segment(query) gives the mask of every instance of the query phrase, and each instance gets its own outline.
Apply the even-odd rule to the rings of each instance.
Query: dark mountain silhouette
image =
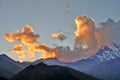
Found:
[[[0,80],[7,80],[7,79],[0,76]]]
[[[72,69],[67,67],[57,66],[59,65],[53,65],[49,66],[43,63],[40,63],[36,65],[31,65],[26,68],[14,76],[11,80],[99,80],[96,78],[91,76],[78,71]]]

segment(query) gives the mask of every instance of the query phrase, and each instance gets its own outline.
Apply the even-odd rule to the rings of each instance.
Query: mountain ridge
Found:
[[[97,58],[101,61],[112,60],[113,59],[120,58],[120,52],[119,48],[115,50],[107,46],[103,46],[103,47],[99,49],[96,53],[97,54],[91,57],[93,58]],[[115,45],[114,47],[116,47]]]
[[[116,63],[116,61],[115,61],[116,59],[120,59],[120,46],[115,44],[113,46],[109,47],[109,46],[103,46],[97,52],[94,56],[92,56],[90,58],[87,58],[87,59],[82,59],[82,60],[79,60],[75,62],[64,62],[57,59],[57,58],[40,59],[35,61],[35,62],[28,62],[26,63],[26,62],[20,63],[20,66],[18,64],[19,64],[19,62],[17,62],[8,57],[7,55],[3,54],[3,55],[0,55],[0,76],[8,78],[8,79],[15,75],[17,73],[26,68],[27,66],[32,65],[34,66],[34,65],[37,65],[37,64],[41,63],[41,62],[50,66],[54,65],[63,66],[64,67],[65,66],[65,67],[69,67],[72,68],[78,71],[81,71],[85,73],[91,73],[94,76],[95,75],[97,77],[103,78],[101,76],[99,76],[100,74],[98,74],[96,75],[94,73],[97,73],[93,69],[96,69],[96,71],[99,71],[100,72],[99,69],[96,68],[100,66],[101,68],[104,64],[108,64],[108,65],[104,66],[106,68],[109,65],[110,66],[111,70],[113,69],[114,70],[114,68],[113,67],[111,67],[112,64],[110,64],[110,63]],[[11,66],[10,69],[9,68],[5,68],[4,66],[7,66],[9,64],[9,66]],[[16,72],[12,71],[13,65],[15,68],[14,68]],[[22,69],[21,69],[21,67],[20,67],[21,65],[24,66],[24,68],[22,67]],[[108,75],[106,77],[109,76],[110,74],[105,74],[105,75]],[[101,74],[103,74],[101,70]],[[118,62],[118,65],[120,62]],[[116,69],[119,69],[119,68],[116,68]],[[94,72],[92,72],[92,69]],[[108,64],[109,61],[109,64]],[[110,71],[110,70],[107,70]],[[11,65],[11,64],[13,64]],[[16,66],[16,65],[18,65]],[[117,67],[115,66],[115,67]],[[99,65],[99,66],[98,66]],[[19,66],[19,67],[18,66]],[[117,71],[117,70],[116,70]],[[91,71],[91,72],[90,71]],[[2,74],[2,75],[1,75]],[[7,76],[7,77],[6,76]],[[110,77],[111,77],[111,76]]]
[[[41,62],[42,63],[40,63],[36,65],[31,65],[26,68],[17,74],[16,73],[15,77],[14,77],[10,80],[68,80],[66,79],[71,80],[82,80],[80,79],[85,80],[98,80],[98,79],[89,75],[87,75],[78,71],[72,69],[67,67],[64,67],[56,65],[47,65]],[[30,76],[30,77],[28,76],[29,74]]]

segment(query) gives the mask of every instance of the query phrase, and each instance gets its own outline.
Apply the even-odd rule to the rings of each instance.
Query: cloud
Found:
[[[120,44],[120,34],[119,36],[120,32],[120,21],[118,22],[116,22],[112,19],[110,18],[105,22],[100,23],[100,29],[99,30],[101,34],[103,37],[103,44],[105,45],[115,43]]]
[[[52,48],[45,44],[38,41],[37,41],[40,36],[39,34],[34,34],[34,32],[33,28],[29,25],[24,26],[22,30],[14,32],[7,34],[4,35],[5,39],[9,42],[19,42],[19,44],[16,44],[11,50],[11,52],[13,52],[19,55],[19,57],[18,57],[20,61],[24,61],[26,59],[36,57],[35,52],[41,53],[41,57],[40,55],[39,58],[44,58],[42,59],[51,58],[57,58],[64,61],[68,62],[80,60],[84,58],[87,58],[92,56],[96,54],[96,52],[101,46],[106,45],[110,46],[111,44],[115,43],[120,44],[120,34],[119,36],[120,28],[120,21],[118,22],[113,21],[115,20],[109,19],[105,22],[100,23],[100,26],[98,27],[95,26],[95,20],[92,19],[86,16],[78,16],[80,17],[76,17],[75,22],[77,28],[76,29],[74,33],[75,35],[74,43],[73,47],[75,47],[71,51],[69,46],[65,47],[61,46],[57,46],[54,48]],[[66,37],[62,32],[57,32],[59,33],[52,34],[52,37],[55,39],[59,39],[57,40],[63,41],[67,38]]]
[[[14,48],[9,51],[19,54],[18,55],[20,56],[18,58],[21,63],[23,60],[23,58],[24,60],[26,55],[24,54],[25,52],[24,48],[22,44],[17,44],[13,47]]]
[[[64,12],[65,16],[67,16],[71,14],[71,6],[68,4],[66,4],[64,8]]]
[[[95,55],[97,50],[101,47],[105,45],[110,46],[114,43],[120,44],[120,21],[116,22],[114,20],[110,19],[109,19],[105,22],[100,23],[100,25],[101,26],[97,27],[94,25],[95,21],[93,19],[89,18],[86,16],[80,16],[82,17],[77,17],[75,20],[75,21],[77,28],[75,32],[75,45],[73,50],[70,50],[70,49],[66,47],[62,47],[62,46],[57,48],[58,50],[58,56],[60,57],[57,57],[61,60],[69,62],[73,61],[82,60],[80,59],[91,57],[93,55]]]
[[[56,51],[56,50],[51,48],[44,44],[38,42],[37,39],[39,38],[39,34],[35,34],[32,32],[34,32],[33,28],[29,25],[25,25],[27,26],[24,26],[22,30],[7,34],[4,35],[4,38],[9,42],[16,42],[16,41],[20,43],[18,44],[16,44],[10,51],[15,53],[19,55],[18,59],[22,62],[23,61],[26,59],[37,57],[35,56],[35,52],[43,53],[41,54],[43,55],[39,57],[44,59],[47,58],[55,58],[57,56]],[[61,37],[60,35],[60,40],[63,40],[64,39],[63,34]]]
[[[66,37],[62,32],[59,32],[55,34],[52,34],[52,37],[55,39],[59,39],[57,40],[63,41],[67,38]]]
[[[78,17],[75,19],[76,27],[77,25],[77,30],[75,32],[75,37],[76,35],[75,40],[75,46],[77,46],[87,49],[93,49],[98,46],[98,41],[96,37],[97,31],[97,30],[94,24],[94,20],[90,18],[89,18],[86,16],[80,16],[82,17]]]
[[[34,34],[33,31],[32,27],[29,25],[28,25],[24,26],[24,27],[21,31],[17,31],[9,34],[5,34],[4,36],[7,41],[12,42],[19,41],[26,45],[31,45],[31,44],[36,42],[39,37],[39,35],[38,34]]]
[[[28,50],[29,52],[34,54],[35,50],[37,52],[41,52],[42,54],[40,58],[44,59],[49,58],[56,58],[57,56],[56,49],[52,49],[46,45],[44,44],[38,43],[36,43],[28,47]]]
[[[57,54],[58,52],[57,56],[59,57],[56,57],[60,60],[67,62],[72,62],[83,59],[84,58],[88,57],[88,54],[85,53],[85,49],[84,51],[80,49],[77,49],[77,48],[73,50],[70,50],[69,46],[64,47],[60,46],[56,48],[57,50]]]

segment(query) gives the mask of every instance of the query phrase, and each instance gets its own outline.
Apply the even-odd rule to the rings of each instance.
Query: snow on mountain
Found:
[[[71,62],[66,64],[66,66],[68,66],[80,71],[86,72],[87,71],[91,69],[89,68],[91,68],[102,63],[106,61],[112,60],[120,58],[120,47],[117,45],[115,44],[110,47],[106,46],[101,47],[97,52],[96,55],[91,56],[90,58],[79,60],[75,62]]]
[[[115,44],[114,46],[108,47],[109,46],[104,46],[97,51],[96,55],[91,58],[97,59],[101,61],[112,60],[113,59],[120,58],[120,49],[117,45],[117,48]],[[113,47],[114,47],[114,48],[113,49]]]
[[[101,47],[97,52],[96,55],[93,56],[89,58],[77,61],[78,62],[71,63],[67,66],[69,66],[77,70],[81,71],[85,73],[90,74],[104,80],[119,80],[120,78],[119,76],[120,72],[120,46],[119,46],[115,44],[111,46],[110,47],[106,46]]]
[[[13,60],[4,54],[0,55],[0,76],[1,76],[5,77],[4,76],[8,78],[12,77],[14,75],[25,68],[30,65],[34,65],[38,64],[42,62],[48,65],[57,65],[70,67],[80,71],[85,72],[87,73],[88,71],[89,70],[98,65],[103,63],[107,61],[111,61],[116,59],[120,59],[120,46],[116,45],[118,44],[114,44],[110,47],[106,46],[101,47],[97,52],[96,55],[93,56],[89,58],[76,61],[77,62],[65,62],[61,61],[56,58],[40,59],[34,62],[28,62],[28,63],[26,62],[20,63]],[[14,71],[13,69],[14,67]]]
[[[104,46],[98,50],[98,51],[95,56],[91,57],[95,60],[98,61],[99,64],[95,65],[92,67],[91,67],[86,71],[84,72],[87,73],[88,73],[92,75],[102,79],[105,80],[120,80],[119,73],[120,75],[120,46],[116,44],[111,45],[113,46],[107,47],[109,46]],[[100,60],[100,64],[99,62]]]
[[[118,45],[114,44],[114,45],[110,47],[106,46],[101,47],[97,52],[96,55],[93,56],[89,58],[76,61],[77,62],[68,62],[60,61],[59,59],[55,58],[41,59],[38,60],[34,62],[28,64],[31,65],[29,64],[35,65],[41,62],[42,62],[48,65],[56,65],[67,66],[73,68],[77,70],[82,71],[84,72],[85,70],[85,72],[94,66],[95,66],[101,63],[102,62],[118,58],[120,58],[120,47]]]

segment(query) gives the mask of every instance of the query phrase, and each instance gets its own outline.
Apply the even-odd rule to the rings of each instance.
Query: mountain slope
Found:
[[[105,61],[114,59],[119,58],[120,58],[120,49],[119,51],[120,48],[117,46],[115,45],[111,47],[111,48],[107,46],[104,46],[98,50],[95,56],[92,57],[95,59],[97,59],[101,61]],[[113,49],[113,47],[114,47],[114,48]]]
[[[102,63],[98,65],[91,68],[87,73],[88,73],[95,76],[105,80],[120,80],[120,58],[118,59],[110,60]]]
[[[7,80],[7,79],[0,76],[0,80]]]
[[[93,56],[89,58],[77,61],[78,62],[69,63],[67,66],[71,67],[75,69],[83,72],[97,77],[104,80],[120,80],[120,75],[119,77],[120,73],[120,46],[119,46],[115,44],[114,45],[110,47],[106,46],[104,46],[97,51],[96,55]]]
[[[43,63],[40,63],[36,65],[32,65],[26,68],[22,71],[20,72],[10,80],[98,80],[97,78],[90,76],[75,70],[71,69],[72,68],[63,67],[55,65],[49,66]]]
[[[120,74],[119,72],[120,68],[120,66],[118,65],[120,61],[117,59],[120,59],[120,46],[119,46],[115,44],[112,47],[104,46],[99,49],[96,54],[96,55],[93,56],[89,58],[80,60],[75,62],[68,62],[70,63],[66,62],[60,61],[59,60],[55,58],[43,59],[38,60],[34,62],[30,62],[26,63],[27,62],[21,63],[17,62],[9,58],[8,56],[4,55],[0,55],[0,76],[8,78],[10,78],[17,73],[23,69],[27,66],[32,64],[35,68],[37,65],[35,65],[42,62],[50,66],[53,65],[57,65],[70,67],[79,71],[83,71],[81,72],[92,74],[92,75],[100,78],[105,78],[106,80],[106,77],[110,77],[111,79],[115,77],[114,76],[117,77],[117,74]],[[113,77],[111,74],[107,74],[109,73],[113,73]],[[115,73],[111,72],[114,71]],[[29,74],[31,75],[35,74],[33,73],[34,74]],[[13,69],[14,67],[14,71]],[[116,65],[118,66],[115,66]],[[113,66],[115,67],[112,67]],[[103,70],[104,69],[106,70]],[[105,75],[102,75],[103,74]]]
[[[23,69],[21,64],[13,60],[4,54],[0,55],[0,76],[7,78],[10,78],[18,72]]]
[[[86,72],[86,71],[95,66],[103,63],[104,62],[108,61],[109,60],[113,60],[119,58],[120,58],[120,47],[114,44],[112,47],[104,46],[99,49],[96,54],[97,55],[94,55],[89,58],[80,60],[72,63],[73,62],[69,63],[68,64],[67,66],[71,67],[80,71]]]

